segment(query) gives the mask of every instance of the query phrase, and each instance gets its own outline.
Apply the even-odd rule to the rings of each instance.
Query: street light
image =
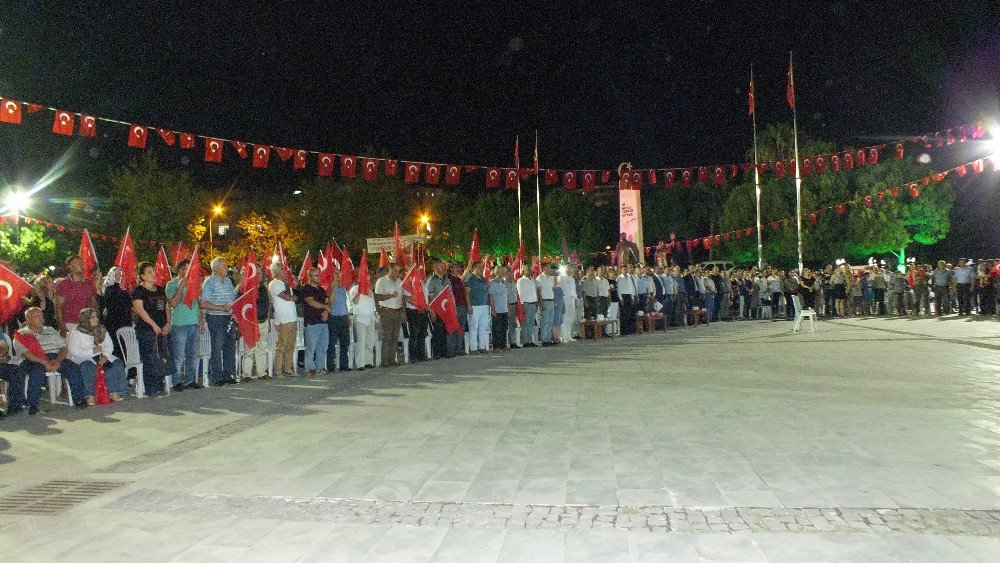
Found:
[[[213,222],[214,218],[219,216],[223,213],[224,209],[220,204],[215,204],[212,209],[212,212],[209,216],[209,221],[210,253],[214,251],[214,241]]]
[[[422,225],[426,230],[429,234],[431,231],[430,216],[426,213],[422,213],[419,218],[420,225]]]
[[[29,193],[24,191],[18,187],[12,187],[5,196],[4,203],[5,209],[13,214],[14,220],[14,238],[15,244],[20,244],[19,221],[19,215],[30,206],[31,200]]]

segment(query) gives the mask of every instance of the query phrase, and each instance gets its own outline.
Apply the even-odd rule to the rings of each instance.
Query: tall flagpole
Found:
[[[797,138],[797,119],[794,92],[792,54],[790,51],[787,91],[786,95],[789,103],[793,111],[793,125],[795,172],[796,210],[797,237],[798,267],[799,273],[802,274],[803,270],[802,229],[801,198],[801,180]]]
[[[536,215],[538,246],[538,254],[539,260],[541,260],[542,252],[542,240],[541,223],[540,219],[541,215],[541,204],[542,202],[540,194],[540,181],[538,155],[538,135],[536,129],[535,134],[535,141],[534,164],[536,180],[536,201],[537,211]]]
[[[752,118],[753,132],[754,177],[755,187],[756,215],[756,229],[757,241],[758,269],[763,269],[762,252],[761,213],[761,194],[760,179],[758,163],[758,156],[756,122],[755,103],[753,79],[753,67],[751,64],[750,90],[749,95],[750,114]]]
[[[518,218],[518,231],[519,245],[523,243],[522,220],[521,186],[521,180],[519,160],[519,137],[516,135],[515,146],[515,172],[517,179]]]

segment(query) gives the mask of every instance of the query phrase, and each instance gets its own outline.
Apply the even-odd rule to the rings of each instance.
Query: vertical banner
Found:
[[[641,189],[632,189],[627,179],[623,178],[620,182],[619,196],[620,200],[620,228],[618,232],[628,234],[628,238],[638,246],[640,253],[644,253],[644,248],[641,205]],[[644,256],[640,256],[640,260],[644,260]]]

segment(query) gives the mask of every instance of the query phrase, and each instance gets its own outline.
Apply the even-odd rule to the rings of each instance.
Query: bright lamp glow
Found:
[[[31,200],[30,195],[26,192],[18,188],[14,188],[6,194],[4,202],[5,207],[11,212],[18,214],[26,209],[30,206]]]
[[[222,214],[224,210],[222,206],[220,205],[215,205],[213,208],[213,214],[217,216]]]

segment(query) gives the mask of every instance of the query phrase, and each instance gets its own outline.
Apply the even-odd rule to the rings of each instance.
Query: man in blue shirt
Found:
[[[237,296],[234,284],[227,274],[227,263],[222,257],[217,257],[211,261],[212,274],[203,283],[199,304],[205,315],[205,319],[211,342],[211,355],[209,367],[209,376],[213,385],[219,386],[237,383],[234,377],[235,371],[235,345],[237,332],[230,333],[231,307]]]
[[[932,281],[934,286],[936,314],[939,316],[950,313],[949,298],[949,289],[952,273],[946,267],[945,261],[940,260],[932,274]]]
[[[333,372],[333,366],[337,365],[337,371],[350,371],[348,351],[350,343],[350,322],[347,305],[347,293],[341,284],[341,273],[339,269],[334,269],[330,291],[330,313],[327,319],[329,344],[327,350],[327,368]],[[339,357],[334,347],[339,343]]]
[[[957,290],[958,312],[959,316],[966,316],[971,315],[971,285],[975,275],[975,271],[973,267],[967,259],[960,258],[954,270],[954,276],[956,283]]]

